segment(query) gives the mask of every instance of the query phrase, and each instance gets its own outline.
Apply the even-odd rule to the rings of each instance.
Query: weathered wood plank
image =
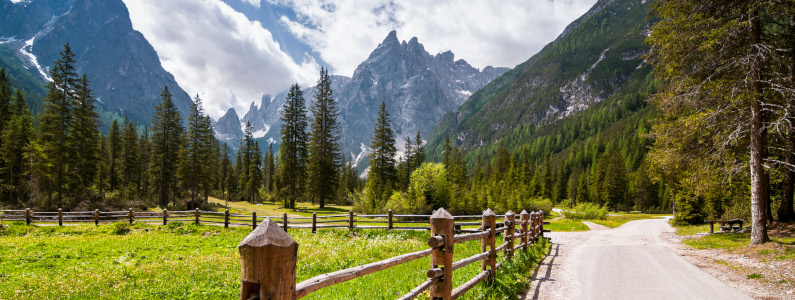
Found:
[[[344,282],[386,269],[390,267],[411,261],[428,256],[432,253],[433,249],[428,249],[398,256],[388,259],[372,263],[324,274],[319,275],[301,282],[296,285],[296,298],[300,298],[320,289]]]

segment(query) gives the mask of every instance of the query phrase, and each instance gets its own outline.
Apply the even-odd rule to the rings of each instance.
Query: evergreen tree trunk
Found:
[[[766,207],[766,192],[765,179],[766,173],[764,169],[765,149],[765,131],[763,127],[763,114],[762,110],[763,94],[763,90],[761,78],[761,59],[758,49],[752,48],[756,55],[751,63],[752,88],[755,94],[751,104],[751,130],[750,135],[751,139],[750,152],[751,196],[752,227],[751,238],[751,245],[766,243],[769,239],[767,232]],[[752,45],[758,45],[760,42],[761,31],[759,18],[757,8],[752,8],[750,12],[751,25],[750,36]]]
[[[782,196],[781,203],[778,210],[777,215],[779,222],[789,222],[795,220],[795,211],[793,211],[793,195],[795,184],[795,170],[792,169],[795,164],[795,125],[791,124],[786,136],[786,144],[785,159],[789,166],[785,166],[784,175],[784,180],[782,190]],[[792,88],[795,88],[795,40],[792,40],[790,50],[789,82]],[[787,111],[789,115],[795,113],[795,107],[793,104],[794,99],[787,99]],[[790,19],[791,30],[795,30],[795,16]],[[795,121],[795,118],[790,117],[790,122]]]

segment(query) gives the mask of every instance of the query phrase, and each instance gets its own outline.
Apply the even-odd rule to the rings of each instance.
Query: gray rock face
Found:
[[[76,57],[76,70],[79,74],[86,73],[89,77],[94,94],[105,109],[116,112],[140,124],[149,123],[154,112],[154,106],[161,102],[160,95],[164,86],[168,87],[178,109],[185,115],[189,110],[191,99],[177,84],[172,75],[162,68],[157,54],[142,34],[133,29],[126,6],[121,0],[45,0],[12,4],[7,0],[0,0],[0,7],[8,8],[0,11],[0,21],[3,25],[0,35],[14,38],[20,50],[47,75],[53,61],[59,58],[59,53],[65,43],[69,42]]]
[[[455,60],[453,53],[449,51],[435,55],[429,54],[416,38],[401,42],[396,38],[396,32],[392,31],[364,62],[359,65],[351,78],[340,76],[332,76],[332,89],[339,106],[344,141],[343,146],[346,151],[356,157],[362,150],[362,145],[369,145],[372,137],[378,109],[382,101],[385,102],[391,118],[393,129],[398,137],[398,143],[401,147],[406,136],[415,136],[418,131],[426,138],[435,124],[444,114],[457,108],[475,91],[509,69],[487,67],[482,70],[476,69],[463,60]],[[280,133],[279,111],[284,102],[284,93],[270,99],[264,98],[256,113],[248,112],[241,121],[259,125],[259,119],[263,120],[260,127],[254,126],[255,132],[270,125],[264,137],[278,142]],[[314,88],[308,88],[304,93],[308,105],[313,99]]]
[[[215,133],[217,138],[223,141],[230,143],[236,143],[235,139],[243,136],[243,132],[241,126],[240,119],[236,112],[234,108],[230,108],[225,114],[215,122],[214,127]]]

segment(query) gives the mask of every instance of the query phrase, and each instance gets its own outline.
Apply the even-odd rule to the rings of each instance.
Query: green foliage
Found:
[[[152,122],[152,150],[149,171],[152,184],[153,194],[158,198],[158,204],[162,207],[166,207],[171,203],[176,204],[176,200],[178,191],[178,178],[176,173],[179,160],[179,154],[183,147],[183,138],[184,130],[179,112],[171,99],[171,94],[165,86],[161,94],[162,102],[156,107]]]
[[[279,151],[279,187],[283,190],[279,193],[283,196],[285,207],[295,208],[295,203],[299,196],[303,194],[303,190],[306,179],[306,160],[308,156],[308,137],[306,132],[307,122],[305,102],[301,89],[296,83],[290,87],[282,113],[281,119],[282,123],[280,148]]]
[[[368,175],[367,189],[371,207],[382,207],[387,201],[391,195],[396,183],[397,178],[397,174],[395,158],[396,153],[394,132],[392,132],[389,114],[383,101],[379,110],[373,138],[370,147],[373,151],[369,154],[370,162],[370,169]]]
[[[315,96],[315,100],[312,104],[311,109],[313,116],[309,141],[309,156],[307,160],[307,191],[313,203],[317,201],[322,209],[327,202],[332,201],[337,195],[339,176],[338,171],[341,166],[342,150],[340,145],[341,135],[341,127],[337,120],[339,111],[330,86],[331,82],[329,78],[327,69],[321,68]]]
[[[676,215],[672,222],[674,225],[695,224],[703,223],[705,218],[704,209],[704,201],[703,197],[692,193],[683,192],[678,194],[676,200]]]
[[[563,211],[563,214],[566,218],[576,220],[605,220],[607,215],[607,209],[596,204],[592,203],[580,203],[572,211],[566,210]]]
[[[427,207],[423,212],[427,212],[444,207],[448,207],[450,200],[450,184],[447,179],[447,175],[444,165],[436,163],[425,163],[412,173],[408,191],[409,197],[419,202],[425,203]]]

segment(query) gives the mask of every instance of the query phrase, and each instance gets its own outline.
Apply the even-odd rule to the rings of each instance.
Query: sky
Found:
[[[396,30],[399,40],[418,39],[431,54],[452,50],[457,59],[464,59],[477,69],[488,66],[513,67],[525,61],[560,34],[567,25],[586,12],[597,0],[288,0],[125,0],[134,28],[142,33],[158,53],[163,67],[174,75],[180,86],[191,95],[200,95],[210,116],[217,119],[230,108],[235,108],[239,115],[245,114],[253,101],[258,105],[264,95],[274,95],[286,91],[293,82],[306,87],[315,85],[321,65],[327,67],[332,74],[351,76],[358,65],[365,60],[390,31]]]

